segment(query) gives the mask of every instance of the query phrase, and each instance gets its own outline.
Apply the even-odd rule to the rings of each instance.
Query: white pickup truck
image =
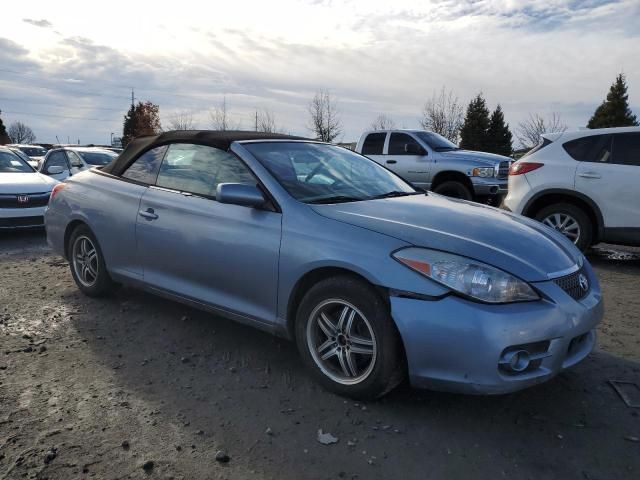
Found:
[[[435,133],[422,130],[377,130],[364,132],[358,142],[355,150],[393,171],[418,188],[461,199],[484,201],[491,199],[491,203],[497,205],[508,190],[508,172],[512,158],[483,152],[463,150],[445,138]]]

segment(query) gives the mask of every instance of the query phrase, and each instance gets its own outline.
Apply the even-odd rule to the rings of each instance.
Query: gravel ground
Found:
[[[536,388],[504,396],[476,397],[411,390],[406,385],[378,402],[356,403],[325,392],[310,380],[299,361],[293,345],[250,328],[124,287],[109,299],[90,299],[78,293],[64,260],[49,253],[41,234],[0,235],[0,479],[151,478],[174,479],[335,479],[511,478],[604,480],[640,478],[640,409],[627,408],[608,383],[609,379],[640,381],[640,250],[601,246],[590,255],[603,285],[607,313],[600,329],[600,349],[577,367]],[[324,445],[316,440],[319,428],[339,438],[336,444]]]

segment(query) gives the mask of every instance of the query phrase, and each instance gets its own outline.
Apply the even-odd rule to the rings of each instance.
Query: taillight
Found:
[[[66,185],[65,183],[59,183],[55,185],[51,191],[51,192],[49,200],[49,204],[53,200],[56,194],[63,189]]]
[[[525,162],[517,161],[510,166],[509,171],[509,175],[512,176],[524,174],[535,170],[543,166],[543,163],[529,162]]]

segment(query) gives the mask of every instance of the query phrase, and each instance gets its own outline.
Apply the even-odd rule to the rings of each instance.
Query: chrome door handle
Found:
[[[594,179],[598,179],[602,178],[601,175],[598,174],[594,172],[587,172],[583,173],[580,173],[577,175],[583,178]]]
[[[157,219],[158,215],[153,212],[155,211],[151,208],[149,208],[145,211],[141,210],[139,211],[139,215],[145,218],[150,220]]]

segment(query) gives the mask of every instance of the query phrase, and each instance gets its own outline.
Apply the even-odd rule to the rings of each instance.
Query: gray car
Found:
[[[107,294],[116,282],[132,285],[254,326],[296,341],[303,361],[323,385],[340,394],[362,399],[380,396],[408,377],[413,386],[472,393],[503,393],[541,383],[585,358],[595,345],[595,328],[604,313],[596,275],[585,258],[567,238],[535,221],[486,206],[419,191],[379,164],[342,147],[275,134],[195,131],[173,132],[137,139],[112,164],[76,174],[54,188],[45,217],[48,241],[55,251],[69,258],[73,278],[82,292],[93,296]]]
[[[486,201],[490,200],[492,204],[499,205],[502,198],[508,191],[508,174],[511,161],[509,157],[488,153],[462,149],[437,133],[421,130],[378,130],[362,133],[355,150],[395,172],[416,187],[448,196],[467,200]]]

